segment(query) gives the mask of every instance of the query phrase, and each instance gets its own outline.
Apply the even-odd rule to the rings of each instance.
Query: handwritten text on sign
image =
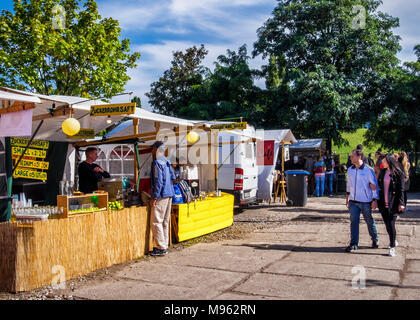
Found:
[[[29,156],[39,158],[45,158],[46,156],[46,151],[43,150],[31,149],[28,148],[25,153],[26,156]],[[18,147],[12,147],[12,155],[20,155],[24,152],[24,148]]]
[[[225,130],[246,129],[247,127],[247,122],[237,122],[239,123],[223,124],[212,125],[210,128],[210,129],[215,130]]]
[[[13,177],[16,178],[37,179],[38,180],[47,180],[47,173],[29,169],[26,169],[18,167],[13,174]]]
[[[87,129],[81,128],[79,132],[75,135],[71,136],[67,136],[68,139],[94,139],[95,137],[94,129]]]
[[[34,148],[48,149],[49,147],[49,141],[35,140],[33,140],[30,145],[29,147]],[[23,138],[11,138],[11,145],[13,146],[22,147],[26,147],[29,141],[29,139]]]
[[[19,167],[33,168],[35,169],[48,170],[49,166],[49,162],[39,161],[34,161],[30,160],[22,159],[19,164]]]
[[[90,116],[101,116],[129,114],[133,114],[135,113],[136,103],[126,103],[124,104],[115,104],[99,105],[91,106],[90,111]]]

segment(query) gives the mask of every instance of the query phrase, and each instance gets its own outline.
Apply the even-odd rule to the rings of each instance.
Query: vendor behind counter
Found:
[[[97,148],[90,147],[85,150],[86,156],[86,160],[81,163],[78,168],[79,182],[79,191],[86,193],[91,193],[96,190],[98,190],[98,182],[102,180],[102,178],[110,178],[110,174],[104,170],[98,165],[94,163],[98,157],[97,152]]]

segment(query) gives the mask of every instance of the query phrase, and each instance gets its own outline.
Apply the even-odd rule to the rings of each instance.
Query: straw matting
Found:
[[[133,207],[118,211],[97,212],[83,215],[78,215],[65,219],[53,219],[33,222],[33,228],[19,228],[16,223],[0,223],[0,290],[15,292],[31,290],[43,286],[51,285],[54,278],[58,278],[58,270],[64,270],[66,280],[78,277],[99,269],[138,258],[150,251],[153,245],[153,239],[150,228],[150,216],[146,207]]]

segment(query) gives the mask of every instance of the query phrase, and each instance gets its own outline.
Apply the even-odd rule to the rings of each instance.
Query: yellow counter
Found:
[[[192,202],[188,204],[172,204],[172,227],[175,238],[179,242],[187,240],[225,228],[233,224],[234,202],[234,196],[223,192],[221,197],[209,197],[205,200]]]

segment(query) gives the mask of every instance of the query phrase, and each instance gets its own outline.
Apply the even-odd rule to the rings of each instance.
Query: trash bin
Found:
[[[337,176],[336,189],[336,193],[345,193],[346,191],[347,183],[347,179],[346,174],[342,173],[339,173]]]
[[[287,190],[287,197],[290,205],[295,206],[306,206],[307,202],[308,175],[310,175],[309,171],[299,170],[290,170],[284,172],[287,176],[287,184],[286,182]]]

